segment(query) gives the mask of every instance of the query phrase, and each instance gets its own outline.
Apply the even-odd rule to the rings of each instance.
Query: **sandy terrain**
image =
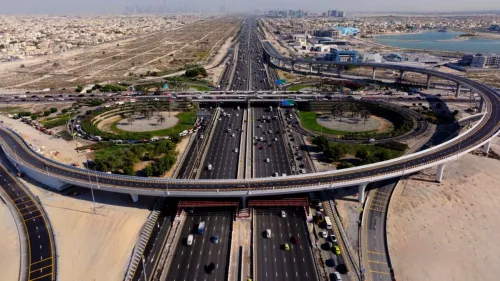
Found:
[[[10,211],[4,203],[0,202],[0,249],[0,264],[1,280],[19,280],[20,255],[20,249],[18,233],[15,223]]]
[[[141,116],[130,124],[126,119],[123,120],[117,123],[117,128],[124,131],[137,132],[143,132],[159,130],[166,129],[174,126],[178,123],[179,119],[171,114],[172,116],[169,117],[167,112],[163,112],[163,116],[165,117],[165,120],[162,124],[157,121],[158,116],[152,116],[149,120]]]
[[[90,190],[83,188],[73,189],[85,192],[75,198],[71,196],[54,193],[28,183],[27,184],[31,191],[39,197],[45,208],[51,221],[55,234],[58,254],[59,280],[73,281],[90,280],[95,281],[122,280],[127,268],[129,260],[139,232],[149,213],[154,201],[152,197],[140,197],[139,203],[132,203],[130,196],[126,194],[118,194],[98,191],[94,191],[97,204],[96,215],[92,209],[92,202]]]
[[[23,90],[34,89],[83,86],[99,82],[113,82],[139,78],[148,71],[176,70],[188,64],[199,63],[204,63],[210,58],[214,57],[219,49],[229,37],[235,34],[240,20],[235,18],[213,18],[207,20],[194,23],[175,30],[166,30],[142,35],[97,46],[90,47],[65,54],[48,57],[24,60],[21,65],[17,64],[5,64],[0,71],[0,88],[4,90],[15,89]]]
[[[73,163],[75,162],[82,163],[86,161],[85,154],[76,152],[75,148],[82,146],[81,142],[75,141],[68,142],[62,139],[58,139],[45,134],[26,124],[18,120],[11,119],[0,114],[0,119],[6,125],[17,130],[26,141],[32,145],[35,149],[39,149],[42,154],[47,157],[67,164]]]
[[[441,184],[433,182],[436,169],[429,169],[414,176],[406,183],[397,188],[391,201],[388,217],[388,239],[397,280],[438,280],[442,281],[453,280],[497,280],[500,273],[500,254],[500,243],[500,225],[496,223],[500,214],[498,207],[500,195],[500,164],[498,160],[467,154],[456,161],[448,163],[445,169],[444,179]]]

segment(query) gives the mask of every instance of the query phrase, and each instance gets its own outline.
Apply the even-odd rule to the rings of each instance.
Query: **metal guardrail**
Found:
[[[143,257],[144,251],[148,243],[156,223],[163,208],[165,204],[166,198],[162,197],[158,199],[153,208],[153,210],[148,217],[148,218],[141,229],[141,233],[138,238],[132,254],[126,274],[124,280],[127,281],[131,281],[134,279],[137,269],[140,264]]]

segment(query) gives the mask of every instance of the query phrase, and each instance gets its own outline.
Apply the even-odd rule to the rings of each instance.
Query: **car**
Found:
[[[329,237],[331,242],[336,243],[337,243],[337,239],[335,235],[333,234],[332,233]]]
[[[335,245],[334,248],[335,253],[336,255],[340,255],[341,253],[340,254],[340,250],[339,246]]]
[[[274,172],[274,176],[277,177],[280,175],[276,172],[275,174]]]
[[[235,148],[234,151],[236,153],[238,153],[239,149],[238,151],[238,148]]]
[[[218,244],[220,240],[219,235],[214,235],[211,240],[212,240],[213,243]]]
[[[299,237],[293,236],[291,238],[292,243],[298,245],[300,244],[300,240],[297,238]]]
[[[271,229],[266,229],[265,236],[267,238],[271,238]]]
[[[270,142],[269,147],[274,147],[274,145],[275,144],[271,143]]]
[[[215,263],[212,262],[210,263],[206,265],[205,264],[205,269],[206,273],[210,273],[209,274],[213,272],[216,266]]]
[[[337,281],[342,281],[342,280],[341,276],[339,272],[335,271],[334,273],[335,279]]]
[[[284,245],[284,249],[285,251],[289,251],[290,250],[290,246],[289,243],[285,243]]]
[[[281,216],[282,218],[286,218],[287,215],[285,211],[283,210],[281,210]]]
[[[320,231],[319,234],[319,236],[323,238],[327,238],[328,236],[327,232],[325,231]]]
[[[262,146],[258,149],[263,150],[264,150],[264,147]]]

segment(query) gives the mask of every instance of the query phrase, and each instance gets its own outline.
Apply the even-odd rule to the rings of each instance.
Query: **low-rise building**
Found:
[[[488,54],[465,54],[459,62],[460,65],[465,66],[476,68],[500,68],[500,55]]]
[[[328,61],[343,62],[357,62],[358,56],[358,52],[354,50],[340,50],[332,48],[330,51],[330,53],[326,54],[324,59]]]

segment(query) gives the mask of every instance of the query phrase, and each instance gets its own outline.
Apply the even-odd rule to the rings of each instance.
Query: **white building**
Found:
[[[382,61],[382,56],[378,53],[373,54],[369,53],[365,54],[364,53],[363,62],[370,63],[381,63]]]

